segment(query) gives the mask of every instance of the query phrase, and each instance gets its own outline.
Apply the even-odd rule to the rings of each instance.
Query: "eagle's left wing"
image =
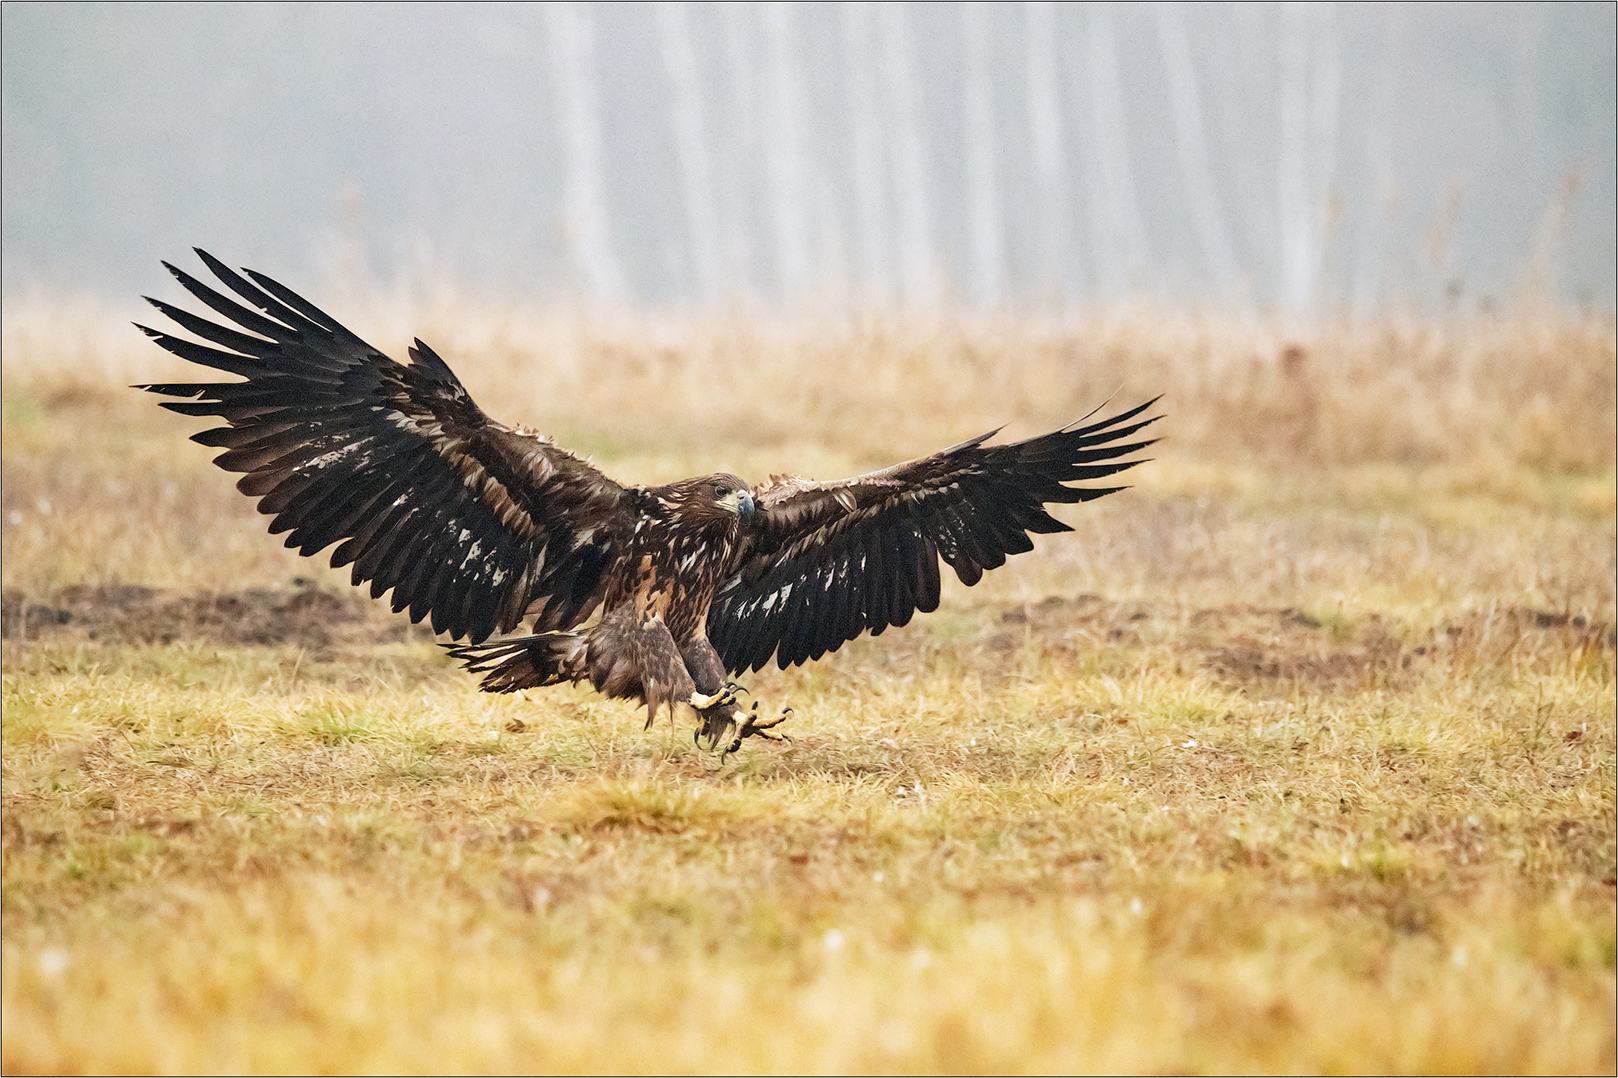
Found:
[[[214,462],[228,471],[245,473],[237,486],[272,517],[271,534],[290,532],[285,544],[309,556],[335,543],[332,566],[351,565],[355,585],[369,581],[373,598],[392,590],[392,608],[418,621],[430,615],[434,631],[479,642],[496,632],[508,632],[532,612],[536,631],[569,627],[588,616],[634,524],[633,493],[546,438],[498,423],[483,413],[445,362],[418,339],[405,366],[386,357],[306,300],[261,273],[243,277],[199,249],[203,262],[245,306],[172,266],[167,266],[185,289],[223,318],[218,323],[156,299],[151,303],[206,344],[141,326],[156,343],[185,360],[238,376],[244,381],[158,384],[140,387],[173,398],[163,406],[185,415],[223,418],[226,425],[200,432],[192,440],[225,450]]]
[[[1033,549],[1028,534],[1072,530],[1045,512],[1044,503],[1089,501],[1123,488],[1066,486],[1070,482],[1105,478],[1143,461],[1122,459],[1153,443],[1128,440],[1157,417],[1136,420],[1156,399],[1118,415],[1009,445],[983,446],[994,431],[930,456],[847,480],[825,483],[778,476],[754,491],[759,510],[731,570],[710,607],[706,633],[730,671],[758,670],[773,657],[782,668],[817,658],[868,630],[875,636],[891,625],[906,625],[915,610],[936,610],[940,597],[939,557],[949,564],[964,584],[976,584],[984,570],[1000,567],[1008,555]]]

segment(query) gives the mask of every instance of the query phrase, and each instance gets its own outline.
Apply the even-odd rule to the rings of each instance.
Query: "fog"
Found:
[[[296,284],[342,275],[402,289],[449,281],[503,300],[633,307],[811,311],[954,308],[1072,311],[1143,302],[1307,320],[1479,312],[1533,299],[1608,314],[1615,296],[1615,7],[1611,4],[551,4],[10,4],[1,8],[3,285],[7,297],[25,290],[129,294],[161,287],[157,259],[180,260],[193,244]]]

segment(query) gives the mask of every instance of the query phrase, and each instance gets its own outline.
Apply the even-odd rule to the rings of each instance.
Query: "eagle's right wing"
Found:
[[[1122,488],[1067,486],[1071,482],[1106,478],[1142,462],[1129,458],[1152,440],[1130,440],[1156,418],[1138,419],[1154,400],[1114,416],[1008,445],[984,445],[994,431],[927,457],[839,482],[819,482],[779,476],[755,490],[758,511],[732,568],[711,602],[706,635],[732,673],[761,667],[773,658],[783,668],[822,656],[867,631],[876,636],[890,625],[905,625],[915,611],[934,611],[940,600],[940,559],[949,564],[968,586],[1012,555],[1033,549],[1029,534],[1072,530],[1045,511],[1044,504],[1088,501]]]
[[[418,339],[406,367],[384,356],[289,289],[251,270],[248,281],[200,249],[197,254],[228,289],[258,309],[253,311],[164,263],[190,293],[235,326],[222,325],[150,297],[156,309],[215,348],[141,326],[159,345],[184,359],[246,378],[240,382],[160,384],[138,387],[181,399],[163,406],[186,415],[222,417],[228,425],[198,433],[192,440],[228,450],[214,459],[225,470],[246,473],[237,486],[273,518],[270,533],[291,532],[285,542],[307,556],[340,541],[330,560],[334,567],[352,563],[354,584],[370,581],[373,598],[393,589],[392,607],[418,621],[430,614],[433,631],[478,641],[516,627],[532,603],[543,602],[535,620],[538,630],[567,627],[583,620],[598,601],[601,578],[618,554],[634,518],[625,489],[586,462],[541,437],[506,427],[485,417],[445,362]]]

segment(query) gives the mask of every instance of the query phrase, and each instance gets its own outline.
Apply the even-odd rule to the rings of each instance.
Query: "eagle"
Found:
[[[135,324],[158,345],[181,358],[241,380],[134,386],[169,398],[163,408],[226,421],[191,440],[225,450],[214,459],[271,520],[268,530],[307,557],[337,543],[329,558],[376,599],[391,591],[391,607],[449,637],[451,653],[492,693],[587,680],[603,696],[644,703],[648,728],[661,710],[689,704],[701,721],[693,736],[724,756],[752,735],[770,739],[790,708],[773,717],[739,706],[736,677],[774,661],[782,669],[819,658],[864,633],[878,635],[940,605],[941,561],[967,586],[1033,544],[1028,535],[1073,530],[1046,512],[1046,504],[1090,501],[1124,488],[1068,484],[1104,479],[1141,463],[1152,401],[1097,421],[1094,413],[1049,434],[1010,444],[987,445],[995,430],[924,457],[837,482],[779,474],[756,486],[724,472],[656,486],[624,485],[535,430],[500,423],[481,411],[443,358],[417,338],[404,365],[389,358],[293,291],[257,271],[235,271],[199,248],[195,250],[224,292],[164,261],[163,265],[218,321],[151,297],[146,300],[192,338]]]

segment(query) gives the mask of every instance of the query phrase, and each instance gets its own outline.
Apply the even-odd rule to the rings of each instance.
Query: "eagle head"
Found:
[[[715,505],[738,516],[742,521],[748,520],[755,511],[755,502],[752,492],[744,481],[733,475],[720,474],[711,477],[706,481]]]
[[[716,474],[710,476],[682,481],[669,486],[663,500],[673,512],[675,518],[690,524],[710,527],[717,526],[727,531],[739,521],[746,522],[755,511],[755,500],[746,482],[731,474]]]

